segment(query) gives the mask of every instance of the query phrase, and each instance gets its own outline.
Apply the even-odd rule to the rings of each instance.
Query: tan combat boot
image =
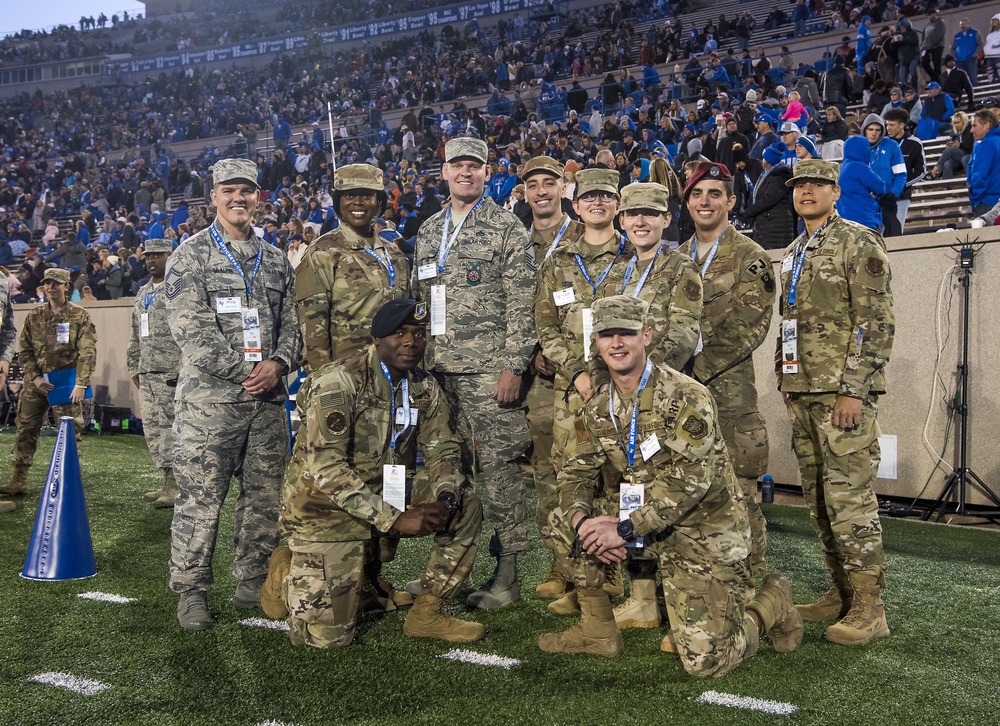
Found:
[[[783,576],[774,572],[765,577],[761,587],[752,601],[745,608],[756,618],[760,636],[769,636],[776,651],[784,653],[794,652],[800,644],[803,636],[803,620],[793,603],[790,582]]]
[[[826,555],[826,563],[833,580],[827,591],[814,602],[796,606],[804,621],[815,622],[838,620],[846,615],[851,606],[851,601],[853,590],[846,574],[837,558],[833,556]]]
[[[577,593],[577,589],[575,588],[560,598],[551,602],[547,605],[547,609],[551,614],[563,616],[576,615],[580,613]]]
[[[678,651],[675,638],[669,630],[662,640],[659,647],[661,652],[672,653],[677,653]]]
[[[0,501],[0,512],[4,512],[15,511],[16,507],[13,501]]]
[[[422,593],[418,595],[404,622],[403,630],[408,637],[432,638],[452,642],[469,642],[478,640],[484,637],[486,631],[484,626],[480,623],[465,621],[450,616],[443,612],[441,598]]]
[[[651,578],[642,576],[632,575],[630,596],[625,602],[614,608],[614,616],[619,629],[640,628],[652,628],[659,627],[662,621],[657,601],[655,575]]]
[[[602,589],[608,594],[610,598],[616,598],[624,596],[624,587],[622,573],[622,567],[621,562],[605,566],[605,581],[603,584]]]
[[[590,653],[608,657],[618,656],[623,651],[623,641],[615,623],[609,596],[601,589],[587,589],[577,588],[576,592],[580,606],[581,614],[579,623],[565,631],[558,633],[546,633],[539,636],[538,643],[541,650],[552,653]]]
[[[283,545],[276,548],[270,557],[267,576],[261,589],[260,600],[260,606],[269,619],[282,620],[288,617],[289,612],[284,596],[284,582],[289,573],[292,553],[289,547]]]
[[[855,572],[848,575],[854,591],[850,609],[845,617],[837,623],[827,628],[824,635],[828,641],[844,645],[864,645],[876,639],[887,637],[890,633],[885,616],[884,608],[880,593],[881,589],[878,576]]]
[[[380,571],[372,584],[376,590],[394,603],[396,607],[403,607],[412,605],[416,598],[410,593],[405,590],[397,590],[388,578]]]
[[[564,555],[554,554],[551,569],[547,579],[538,586],[535,591],[535,597],[542,599],[556,599],[562,597],[573,588],[573,585],[567,581],[563,573],[563,568],[568,558]]]
[[[15,496],[24,495],[28,493],[27,477],[28,473],[28,468],[15,465],[13,471],[12,477],[7,485],[0,487],[0,494]]]
[[[152,506],[155,508],[173,508],[179,492],[172,469],[164,469],[164,484],[159,496],[154,500]]]

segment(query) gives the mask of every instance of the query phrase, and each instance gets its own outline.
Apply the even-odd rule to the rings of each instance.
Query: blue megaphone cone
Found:
[[[78,453],[76,446],[73,419],[61,416],[58,434],[21,577],[33,580],[55,581],[88,578],[97,573],[85,500]]]

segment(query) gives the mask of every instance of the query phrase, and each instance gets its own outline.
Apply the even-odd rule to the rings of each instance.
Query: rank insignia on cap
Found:
[[[712,166],[709,171],[708,175],[713,178],[719,178],[720,174],[718,167]]]
[[[707,425],[704,420],[694,415],[690,415],[685,421],[682,426],[683,430],[685,431],[695,440],[703,438],[707,433]]]
[[[424,320],[427,315],[427,308],[426,303],[421,302],[417,304],[414,310],[413,316],[415,320],[420,321]]]
[[[881,277],[884,273],[884,265],[882,259],[875,257],[869,257],[866,263],[866,269],[869,274],[874,277]]]

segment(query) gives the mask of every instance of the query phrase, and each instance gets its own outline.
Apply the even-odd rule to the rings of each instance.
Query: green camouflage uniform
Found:
[[[241,314],[217,312],[217,300],[238,296],[243,306],[258,308],[263,359],[273,359],[288,368],[298,360],[300,343],[294,301],[294,273],[284,253],[255,236],[247,242],[232,239],[217,219],[213,224],[250,282],[258,248],[262,251],[262,262],[248,298],[244,281],[206,229],[189,238],[169,257],[164,289],[169,327],[182,352],[176,395],[174,469],[179,492],[173,515],[169,587],[174,591],[209,590],[213,584],[212,561],[221,508],[234,474],[239,476],[240,491],[235,508],[235,545],[234,576],[240,581],[266,576],[268,559],[278,540],[277,524],[280,488],[288,453],[289,438],[285,404],[287,393],[283,379],[274,389],[257,398],[245,392],[241,385],[257,364],[244,358]]]
[[[308,644],[318,647],[339,647],[352,642],[355,632],[366,544],[388,532],[402,511],[382,500],[383,465],[402,464],[413,475],[418,444],[424,453],[428,476],[417,481],[409,498],[411,504],[432,503],[444,492],[454,493],[462,505],[446,532],[436,535],[422,583],[422,592],[443,598],[451,598],[470,572],[475,559],[482,520],[482,505],[461,474],[461,442],[453,429],[447,401],[434,378],[420,369],[408,375],[410,404],[417,413],[417,426],[406,429],[397,441],[395,453],[389,446],[391,431],[390,423],[391,393],[373,346],[365,355],[325,366],[310,377],[297,396],[304,422],[283,487],[280,523],[293,553],[289,578],[284,582],[291,629]],[[397,405],[400,398],[399,383],[395,385]]]
[[[788,248],[783,266],[781,309],[782,318],[798,320],[798,373],[783,375],[781,366],[782,340],[778,335],[776,367],[780,390],[787,396],[792,416],[793,447],[799,460],[803,490],[811,512],[812,522],[827,556],[838,561],[845,572],[872,575],[882,585],[885,564],[877,502],[873,486],[880,459],[877,405],[879,395],[885,391],[885,369],[891,350],[896,325],[892,308],[891,274],[884,242],[875,231],[843,219],[834,212],[808,246],[797,287],[795,306],[788,305],[788,291],[792,276],[790,258],[801,238]],[[831,414],[838,394],[863,401],[861,425],[855,431],[833,428]]]
[[[172,336],[167,319],[166,302],[163,286],[150,281],[137,292],[132,313],[130,339],[127,351],[127,362],[130,376],[139,376],[140,384],[139,388],[143,419],[143,431],[150,453],[157,468],[164,470],[173,469],[173,445],[174,399],[180,362],[180,350]],[[148,315],[148,336],[141,336],[141,317],[144,313]]]
[[[387,243],[377,235],[371,239],[364,239],[343,222],[337,229],[324,235],[309,246],[296,272],[296,301],[302,338],[304,367],[310,373],[333,361],[343,361],[366,349],[371,341],[370,328],[373,317],[382,305],[392,299],[409,297],[410,269],[405,256],[395,244]],[[390,284],[386,267],[366,252],[366,248],[392,261],[395,284]]]
[[[703,347],[693,361],[692,376],[707,387],[718,405],[720,428],[741,487],[751,524],[752,564],[755,572],[763,569],[766,546],[766,523],[756,498],[757,478],[767,472],[768,444],[765,422],[759,411],[752,354],[765,340],[771,322],[775,288],[771,262],[762,248],[730,225],[725,229],[717,252],[704,277],[704,304],[701,324]],[[696,235],[677,250],[691,260]]]
[[[554,376],[546,376],[532,369],[532,379],[526,396],[527,414],[533,447],[531,460],[536,492],[536,522],[543,544],[550,549],[554,548],[548,517],[550,512],[559,504],[556,488],[556,473],[553,454],[553,428],[555,391],[554,386]],[[565,219],[565,215],[557,225],[543,231],[532,228],[530,234],[536,261],[544,261],[547,253]],[[559,244],[564,245],[568,239],[574,239],[583,233],[584,226],[576,220],[571,220]]]
[[[592,307],[594,300],[619,293],[611,281],[617,269],[619,282],[630,255],[630,246],[621,249],[621,237],[616,231],[604,245],[594,246],[585,241],[581,232],[579,236],[565,240],[541,266],[535,304],[535,319],[538,338],[544,355],[556,367],[554,407],[552,459],[557,472],[562,465],[563,453],[572,434],[574,416],[584,403],[572,382],[577,373],[585,372],[591,375],[592,383],[596,388],[596,373],[602,365],[592,345],[589,360],[585,360],[585,341],[583,333],[583,311]],[[597,281],[600,273],[611,265],[611,270],[596,292],[583,276],[576,261],[576,255],[580,256],[592,280]],[[554,295],[573,289],[573,301],[559,305]]]
[[[95,368],[97,340],[96,329],[90,316],[84,308],[67,302],[59,313],[53,313],[49,303],[40,304],[29,312],[24,322],[19,341],[19,361],[24,382],[18,401],[16,423],[17,430],[13,447],[13,465],[15,469],[28,469],[32,464],[40,430],[44,422],[49,406],[47,395],[33,384],[34,378],[56,370],[76,367],[76,385],[88,387]],[[84,426],[82,403],[53,406],[56,417],[68,416],[73,418],[78,451]],[[57,328],[59,324],[69,324],[68,343],[58,343]]]
[[[671,628],[685,671],[698,676],[723,676],[755,653],[759,642],[758,627],[744,610],[755,594],[749,567],[749,522],[723,439],[718,434],[716,406],[706,387],[667,367],[654,365],[648,382],[638,398],[637,443],[632,481],[644,486],[645,504],[629,515],[636,530],[659,563]],[[619,486],[604,483],[628,481],[628,461],[618,436],[627,441],[634,397],[615,396],[616,427],[609,414],[608,383],[604,383],[576,418],[559,478],[560,506],[552,515],[553,530],[561,537],[562,553],[568,553],[576,535],[571,523],[574,513],[618,516]],[[594,556],[583,554],[569,560],[568,573],[579,588],[600,589],[604,579],[604,565]],[[655,434],[660,448],[644,462],[638,444]]]
[[[530,310],[536,272],[533,250],[524,226],[514,214],[485,197],[478,208],[468,213],[442,271],[432,278],[419,280],[420,265],[436,264],[448,207],[429,219],[420,227],[415,254],[415,269],[411,284],[413,298],[430,303],[432,286],[446,286],[446,333],[430,336],[425,357],[427,369],[433,371],[444,389],[463,440],[463,469],[471,481],[476,460],[482,468],[486,487],[487,512],[503,556],[527,550],[526,503],[524,482],[518,462],[531,442],[523,402],[500,407],[492,393],[502,370],[525,371],[535,343]],[[449,224],[449,238],[455,229]]]

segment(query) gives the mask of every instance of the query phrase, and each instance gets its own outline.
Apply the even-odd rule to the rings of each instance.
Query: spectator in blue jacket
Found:
[[[149,228],[148,233],[150,239],[161,239],[165,237],[165,230],[162,222],[165,220],[167,216],[165,212],[154,212],[152,216],[153,221]]]
[[[872,229],[878,229],[882,226],[883,214],[878,199],[886,195],[888,184],[868,166],[872,153],[868,139],[863,136],[855,136],[847,139],[843,148],[844,158],[841,165],[838,183],[841,192],[836,204],[838,214],[845,219],[856,222]]]
[[[907,168],[898,143],[886,137],[885,121],[877,114],[869,114],[864,120],[862,131],[869,144],[869,168],[886,183],[886,191],[878,200],[884,226],[883,237],[900,236],[902,232],[897,213],[897,200],[904,190],[907,178]]]
[[[498,171],[490,177],[487,192],[499,206],[505,204],[517,183],[517,178],[516,171],[509,168],[509,162],[505,157],[501,157],[498,161]]]
[[[968,168],[967,179],[971,204],[974,216],[982,216],[1000,200],[1000,122],[989,109],[981,109],[974,114],[971,126],[972,134],[976,142],[974,146]]]
[[[861,18],[857,31],[856,42],[856,56],[857,72],[863,75],[865,63],[864,58],[872,44],[870,29],[872,20],[870,16],[866,15]]]
[[[953,100],[949,94],[942,92],[940,84],[936,82],[932,82],[927,85],[927,94],[921,103],[921,116],[918,125],[918,138],[925,140],[932,139],[942,134],[948,134],[951,130],[951,118],[955,111]]]
[[[952,45],[956,66],[965,71],[974,87],[978,85],[978,55],[983,50],[985,43],[983,36],[971,24],[969,18],[962,18],[960,22],[960,31],[955,34]]]

